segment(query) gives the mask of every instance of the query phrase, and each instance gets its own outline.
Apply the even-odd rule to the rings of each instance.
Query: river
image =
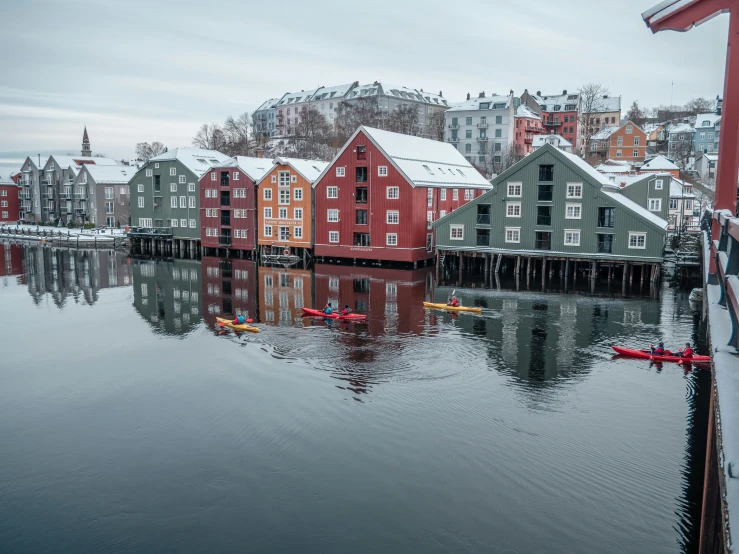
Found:
[[[645,345],[661,337],[671,346],[700,337],[699,319],[689,306],[686,292],[664,286],[656,293],[548,292],[516,289],[456,288],[463,304],[483,306],[483,315],[451,315],[422,308],[424,299],[446,300],[453,287],[435,284],[433,269],[405,270],[318,265],[311,270],[262,268],[247,260],[143,261],[110,251],[68,251],[0,243],[0,384],[0,552],[45,552],[558,553],[693,553],[696,549],[710,380],[707,372],[613,357],[610,344]],[[328,301],[369,314],[367,324],[328,323],[300,318],[300,307],[321,307]],[[243,313],[259,322],[259,334],[218,333],[215,317]]]

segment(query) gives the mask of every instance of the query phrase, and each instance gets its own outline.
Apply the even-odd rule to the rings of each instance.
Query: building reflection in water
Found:
[[[67,250],[48,246],[30,245],[1,244],[5,275],[20,275],[21,282],[27,285],[27,290],[37,305],[45,298],[51,298],[54,304],[61,310],[71,298],[74,302],[92,305],[97,302],[99,290],[108,288],[130,286],[132,282],[131,268],[128,257],[124,254],[111,250]]]
[[[0,281],[0,285],[4,287],[9,284],[8,277],[20,276],[21,282],[25,281],[23,277],[23,248],[19,245],[0,242],[0,277],[2,277],[2,281]]]
[[[134,260],[132,265],[134,301],[135,310],[159,333],[163,334],[184,336],[198,325],[202,318],[201,301],[201,290],[202,284],[201,265],[200,261],[175,259],[170,261]]]
[[[260,315],[259,322],[274,325],[291,325],[296,322],[301,322],[303,314],[301,308],[314,306],[315,295],[313,272],[309,270],[296,268],[287,268],[276,266],[260,266],[258,270],[258,293],[260,300]]]
[[[257,267],[255,261],[238,259],[223,259],[215,257],[202,257],[202,264],[203,279],[202,284],[203,311],[206,323],[211,327],[215,327],[217,317],[232,319],[239,314],[258,321],[258,303],[256,291]]]

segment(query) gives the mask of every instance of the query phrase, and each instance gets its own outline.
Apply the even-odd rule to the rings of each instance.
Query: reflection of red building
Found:
[[[303,315],[301,308],[312,304],[313,292],[313,285],[312,272],[308,270],[296,269],[290,269],[279,267],[267,267],[261,266],[259,270],[260,322],[273,324],[292,325],[295,320]]]
[[[348,304],[356,313],[367,313],[369,332],[373,335],[404,333],[422,334],[427,315],[423,305],[431,286],[432,269],[403,270],[382,268],[316,264],[315,269],[315,308],[322,308],[327,302],[331,302],[334,308],[342,308]]]
[[[254,261],[239,259],[224,259],[204,256],[201,261],[202,267],[202,309],[205,320],[211,326],[216,325],[216,317],[232,318],[237,315],[255,318],[257,309],[256,288],[257,265]]]
[[[21,275],[23,274],[23,251],[20,245],[0,243],[0,277],[6,276]]]

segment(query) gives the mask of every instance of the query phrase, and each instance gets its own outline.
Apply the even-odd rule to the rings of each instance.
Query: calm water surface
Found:
[[[612,357],[611,343],[643,346],[661,336],[672,345],[694,339],[698,331],[686,294],[667,287],[654,296],[614,297],[513,290],[457,289],[464,303],[484,306],[483,315],[451,315],[422,309],[424,299],[445,300],[451,289],[434,284],[433,273],[320,265],[311,271],[260,268],[248,261],[140,261],[104,251],[71,253],[46,248],[0,245],[0,384],[0,552],[143,552],[462,553],[667,553],[695,551],[695,517],[699,509],[709,381],[706,373]],[[299,318],[301,306],[322,306],[327,300],[369,313],[367,325],[327,323]],[[215,331],[215,316],[244,312],[260,323],[261,333],[238,336]]]

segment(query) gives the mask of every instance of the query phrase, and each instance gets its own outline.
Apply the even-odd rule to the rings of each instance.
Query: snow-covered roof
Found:
[[[495,95],[497,96],[491,96],[472,98],[456,104],[448,110],[450,112],[480,110],[480,103],[488,103],[488,110],[509,108],[511,97],[509,96]]]
[[[289,93],[287,93],[277,102],[277,106],[282,106],[304,102],[308,101],[309,98],[315,93],[317,89],[310,89],[312,90]]]
[[[670,183],[670,198],[694,198],[697,196],[690,192],[685,192],[683,187],[685,186],[685,182],[681,180],[673,178]]]
[[[112,158],[96,157],[75,156],[59,155],[50,155],[45,164],[47,164],[52,160],[56,163],[56,168],[61,169],[70,168],[76,176],[79,166],[86,165],[117,166],[118,162]]]
[[[265,178],[273,169],[282,165],[287,165],[296,171],[305,179],[312,185],[316,180],[324,171],[328,167],[329,163],[324,161],[316,160],[309,160],[297,158],[281,157],[276,157],[265,174],[261,177],[259,181]]]
[[[532,148],[536,149],[545,145],[546,144],[551,144],[560,148],[572,147],[572,143],[559,134],[549,134],[547,135],[537,135],[533,137],[532,144]]]
[[[596,170],[584,160],[580,156],[559,150],[559,153],[566,157],[566,158],[599,183],[603,185],[612,185],[612,182],[604,175]]]
[[[600,113],[621,112],[621,96],[605,96],[598,99],[593,102],[593,108],[591,113]]]
[[[426,103],[432,105],[437,105],[442,107],[446,107],[450,105],[447,100],[440,95],[425,91],[399,86],[395,86],[377,81],[371,84],[360,85],[352,89],[346,96],[347,99],[353,99],[383,95],[391,96],[396,98]]]
[[[689,123],[682,123],[669,127],[669,134],[680,133],[693,133],[695,129],[693,125]]]
[[[254,111],[262,111],[271,109],[275,108],[280,99],[278,98],[271,98],[267,100]]]
[[[641,216],[645,219],[662,229],[666,229],[669,224],[665,220],[633,201],[619,193],[618,189],[614,187],[613,183],[608,183],[609,187],[605,187],[601,189],[601,192],[605,194],[625,207]]]
[[[516,110],[515,117],[529,118],[534,119],[541,120],[541,117],[527,106],[520,104]]]
[[[641,14],[643,19],[647,25],[654,33],[663,29],[659,27],[660,24],[669,20],[671,16],[696,4],[703,0],[662,0],[661,2]],[[697,21],[691,18],[685,21],[690,23],[686,26],[674,27],[664,27],[670,29],[684,32],[690,29],[695,25],[700,25],[711,19],[722,12],[721,10],[715,10],[707,15],[704,19]]]
[[[696,161],[702,157],[705,157],[708,161],[712,161],[714,162],[718,161],[718,154],[703,154],[697,158]]]
[[[150,159],[149,162],[178,161],[184,165],[199,178],[211,167],[228,159],[229,157],[222,153],[217,151],[186,147],[184,148],[177,148],[170,150]]]
[[[88,164],[83,167],[97,184],[127,184],[137,171],[137,167],[123,166],[115,166],[93,165]]]
[[[542,111],[551,112],[565,111],[564,106],[568,104],[579,104],[580,98],[578,93],[567,93],[569,94],[549,95],[532,95],[532,96],[542,109]]]
[[[603,128],[599,131],[591,136],[591,140],[602,140],[610,138],[610,136],[620,129],[620,126],[608,126]]]
[[[345,144],[352,145],[357,134],[363,132],[382,152],[393,165],[408,181],[413,186],[425,187],[452,188],[456,187],[465,188],[489,189],[493,187],[453,145],[439,141],[387,131],[369,127],[360,126]],[[347,147],[345,146],[327,168],[331,167]]]
[[[708,113],[704,114],[698,114],[696,117],[696,121],[695,125],[696,129],[700,129],[702,127],[713,127],[721,119],[721,115],[713,113]],[[706,126],[706,121],[708,123]]]
[[[16,184],[8,177],[0,176],[0,186],[13,186]]]
[[[242,156],[237,156],[226,159],[222,162],[211,166],[214,168],[224,168],[237,167],[253,181],[260,181],[270,170],[273,166],[272,160],[268,158],[262,158]]]
[[[662,155],[658,155],[647,162],[641,166],[640,171],[664,171],[679,170],[678,166],[677,166],[668,159]]]
[[[316,90],[315,93],[311,96],[310,101],[315,101],[331,99],[340,99],[344,97],[354,85],[354,83],[350,83],[348,84],[330,87],[322,87]]]
[[[619,165],[603,164],[598,165],[594,168],[600,172],[606,174],[623,174],[627,173],[631,171],[631,166],[629,165],[617,164]]]

